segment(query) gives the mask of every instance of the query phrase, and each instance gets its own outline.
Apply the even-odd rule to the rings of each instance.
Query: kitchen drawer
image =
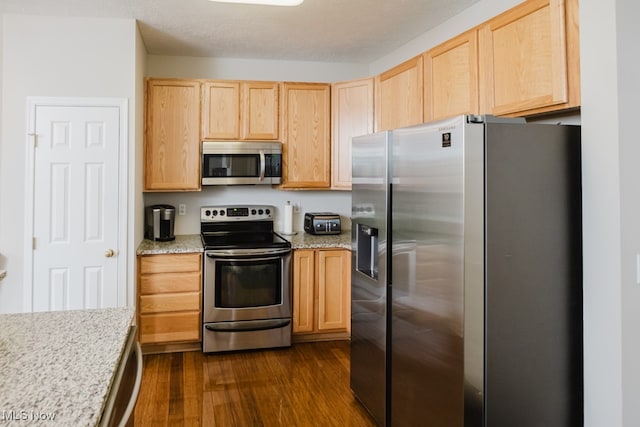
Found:
[[[172,273],[145,275],[140,276],[140,296],[145,295],[163,293],[190,292],[200,292],[201,286],[201,275],[199,271],[196,272],[180,273]]]
[[[198,292],[191,292],[189,293],[169,293],[154,295],[144,295],[140,296],[140,301],[139,310],[141,314],[186,311],[199,311],[200,309],[201,294]]]
[[[202,327],[201,312],[195,312],[174,313],[154,314],[146,314],[140,315],[140,344],[166,343],[193,341],[199,341]]]
[[[200,253],[189,253],[185,254],[168,254],[150,255],[140,256],[140,274],[161,273],[188,272],[199,272],[202,264]]]

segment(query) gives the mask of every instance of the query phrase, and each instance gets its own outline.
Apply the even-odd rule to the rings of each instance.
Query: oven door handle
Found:
[[[210,331],[221,332],[243,332],[258,331],[283,328],[287,326],[291,323],[291,319],[273,319],[229,322],[223,322],[211,324],[205,324],[204,328]]]
[[[248,257],[276,255],[282,255],[287,254],[291,252],[291,248],[284,248],[282,249],[244,249],[222,250],[207,250],[205,253],[206,256],[210,258],[218,258],[241,257]]]
[[[235,257],[237,256],[229,257],[212,257],[208,255],[211,258],[215,260],[223,260],[227,262],[252,262],[257,261],[255,262],[274,261],[280,261],[283,257],[257,257],[253,256],[247,257]]]

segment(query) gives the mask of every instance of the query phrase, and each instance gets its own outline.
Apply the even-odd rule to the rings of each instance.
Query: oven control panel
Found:
[[[211,206],[201,207],[201,222],[214,222],[245,221],[268,220],[273,220],[275,211],[275,207],[270,205],[227,205],[225,206]]]

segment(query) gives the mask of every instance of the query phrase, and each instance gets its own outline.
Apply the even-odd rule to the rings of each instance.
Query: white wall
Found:
[[[640,14],[640,6],[635,0],[618,0],[614,2],[582,2],[580,6],[581,40],[583,164],[584,269],[585,426],[640,426],[640,379],[638,326],[640,322],[640,286],[637,275],[637,257],[640,252],[640,194],[638,190],[640,149],[636,124],[638,111],[640,60],[636,42],[640,36],[637,19]]]
[[[290,81],[321,82],[334,82],[354,79],[368,76],[368,68],[367,64],[347,63],[333,63],[294,61],[224,58],[185,57],[148,55],[147,76],[156,77],[199,78],[251,80]]]
[[[640,158],[640,139],[637,126],[638,115],[640,111],[638,101],[640,97],[640,52],[637,45],[640,35],[638,20],[640,16],[640,3],[635,0],[617,0],[616,8],[618,96],[618,114],[620,174],[621,270],[621,322],[622,358],[623,426],[640,426],[640,346],[639,328],[640,322],[640,286],[637,275],[637,257],[640,252],[640,171],[638,165]],[[605,125],[600,118],[600,125]],[[599,23],[593,20],[594,26]],[[603,284],[602,288],[609,288]]]
[[[622,426],[621,305],[621,286],[622,280],[620,266],[621,257],[620,154],[620,134],[618,104],[618,93],[615,2],[587,2],[581,5],[580,19],[581,23],[582,121],[583,159],[584,316],[585,380],[585,426]]]
[[[0,312],[22,312],[23,304],[24,188],[25,182],[26,100],[28,96],[104,97],[120,97],[129,99],[129,141],[135,141],[136,95],[135,71],[136,51],[136,25],[133,19],[105,19],[4,15],[2,43],[2,131],[0,143],[0,245],[8,275],[0,284]],[[128,276],[133,277],[133,256],[129,261]]]
[[[218,186],[206,187],[200,192],[166,193],[145,193],[145,205],[151,205],[161,203],[169,203],[177,208],[180,203],[186,204],[187,210],[185,217],[176,215],[175,234],[199,234],[200,206],[231,204],[261,204],[272,205],[276,207],[274,229],[279,230],[283,229],[282,218],[282,209],[288,200],[300,207],[300,213],[294,213],[293,231],[303,231],[303,216],[305,212],[333,212],[341,215],[343,229],[350,229],[351,203],[351,192],[339,191],[289,191],[279,190],[266,185],[257,185],[253,186]]]
[[[129,154],[129,218],[127,235],[130,261],[128,272],[128,302],[132,307],[135,303],[136,263],[134,258],[136,249],[143,238],[144,230],[144,201],[142,192],[143,188],[143,149],[144,127],[144,80],[146,71],[147,51],[136,24],[135,45],[135,77],[132,82],[135,95],[135,108],[131,108],[135,115],[135,141],[130,141]]]

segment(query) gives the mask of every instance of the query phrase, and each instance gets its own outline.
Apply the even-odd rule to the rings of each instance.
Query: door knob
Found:
[[[113,257],[115,253],[113,249],[107,249],[104,254],[107,258]]]

